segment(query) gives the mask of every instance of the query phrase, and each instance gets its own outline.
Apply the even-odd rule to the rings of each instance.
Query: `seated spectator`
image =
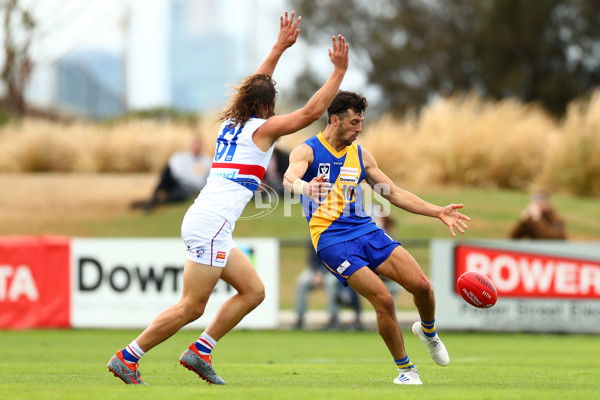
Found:
[[[131,205],[133,209],[141,208],[148,212],[152,211],[155,207],[161,204],[181,202],[188,200],[191,197],[197,196],[201,189],[205,186],[212,162],[212,158],[204,154],[202,138],[195,135],[190,144],[190,150],[178,152],[172,155],[161,173],[160,179],[151,196],[150,199],[133,201]]]
[[[558,214],[551,203],[547,193],[540,192],[533,195],[531,201],[524,210],[518,222],[513,228],[510,234],[510,238],[515,239],[529,238],[530,239],[566,239],[565,222]]]

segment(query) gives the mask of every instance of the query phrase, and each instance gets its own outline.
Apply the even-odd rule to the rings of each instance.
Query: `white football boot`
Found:
[[[437,334],[432,338],[426,337],[422,329],[421,324],[418,320],[412,326],[412,330],[415,335],[426,345],[429,353],[431,357],[437,364],[441,366],[445,366],[449,365],[450,359],[447,351],[443,343]]]
[[[394,379],[393,384],[414,385],[422,385],[418,371],[416,368],[412,367],[413,368],[408,368],[398,369],[399,373],[398,377]]]

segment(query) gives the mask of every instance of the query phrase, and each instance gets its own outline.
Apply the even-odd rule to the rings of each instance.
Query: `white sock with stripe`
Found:
[[[125,361],[132,363],[136,363],[146,354],[139,346],[134,339],[128,346],[123,349],[123,357]]]
[[[217,343],[218,342],[207,333],[203,332],[195,343],[195,345],[201,355],[210,355]]]

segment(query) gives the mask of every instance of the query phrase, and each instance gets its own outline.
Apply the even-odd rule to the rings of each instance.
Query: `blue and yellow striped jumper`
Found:
[[[303,142],[313,149],[313,160],[302,179],[308,182],[317,176],[324,175],[326,180],[332,184],[332,190],[320,206],[307,196],[301,196],[301,201],[308,223],[313,246],[317,252],[328,246],[356,238],[373,231],[379,229],[372,220],[365,212],[362,204],[363,198],[362,187],[358,184],[366,178],[360,146],[354,143],[339,152],[330,146],[324,138],[322,132]]]

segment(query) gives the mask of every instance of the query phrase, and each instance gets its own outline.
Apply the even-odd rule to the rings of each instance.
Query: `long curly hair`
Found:
[[[268,118],[274,115],[274,109],[277,96],[276,82],[269,75],[263,74],[254,74],[246,78],[239,86],[234,88],[235,92],[229,104],[219,115],[219,120],[224,121],[230,119],[237,124],[243,124],[252,117]]]

